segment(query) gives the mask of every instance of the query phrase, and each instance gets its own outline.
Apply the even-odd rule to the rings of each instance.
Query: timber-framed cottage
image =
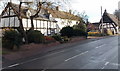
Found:
[[[74,25],[80,21],[81,19],[81,18],[68,12],[60,11],[59,12],[59,7],[56,7],[56,9],[52,9],[43,7],[41,7],[41,9],[39,13],[37,15],[33,20],[34,29],[36,30],[40,30],[42,33],[42,34],[46,35],[50,35],[55,33],[59,33],[60,29],[62,29],[62,27],[70,25],[68,26],[70,26]],[[3,30],[3,28],[11,27],[9,28],[19,29],[19,28],[23,30],[29,30],[32,26],[30,16],[34,15],[36,12],[36,10],[23,6],[19,7],[19,5],[17,4],[16,4],[9,2],[5,8],[2,12],[1,17],[1,21],[0,26]],[[21,12],[19,12],[19,8],[21,9]]]

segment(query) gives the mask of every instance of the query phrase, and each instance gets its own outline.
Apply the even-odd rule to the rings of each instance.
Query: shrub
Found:
[[[27,31],[28,44],[29,43],[43,43],[45,40],[44,36],[40,31],[34,30],[29,30],[31,31]]]
[[[108,29],[107,32],[108,35],[114,35],[114,32]]]
[[[63,27],[60,32],[61,33],[61,37],[62,36],[72,37],[73,35],[73,28],[69,26],[65,27]]]
[[[57,41],[53,38],[54,37],[49,36],[45,36],[45,43],[49,43]]]
[[[13,49],[15,45],[18,49],[22,43],[22,38],[21,34],[14,30],[8,30],[4,32],[2,41],[3,45],[3,47],[10,49]]]
[[[86,36],[87,38],[87,34],[86,27],[84,24],[77,24],[79,25],[75,25],[73,26],[74,32],[74,36]]]
[[[84,30],[74,29],[74,36],[87,36],[87,32],[82,31]]]
[[[84,24],[76,24],[78,25],[74,25],[73,28],[73,29],[77,29],[83,32],[86,32],[87,30],[86,25]]]
[[[62,41],[62,39],[60,35],[56,34],[52,36],[55,40],[60,41]]]
[[[54,38],[50,36],[45,36],[45,40],[50,41],[54,41]]]
[[[60,38],[62,38],[62,42],[67,42],[71,39],[66,36],[63,37]]]

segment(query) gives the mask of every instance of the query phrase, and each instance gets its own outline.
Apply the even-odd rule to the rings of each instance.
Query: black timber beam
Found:
[[[4,16],[1,18],[7,18],[12,17],[16,17],[18,15],[12,15],[10,16]]]

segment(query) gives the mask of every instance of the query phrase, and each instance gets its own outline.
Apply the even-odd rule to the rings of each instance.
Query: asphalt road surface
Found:
[[[118,52],[119,46],[118,48],[119,43],[118,40],[118,36],[111,36],[113,37],[108,37],[103,39],[95,40],[97,41],[92,41],[81,43],[80,43],[69,48],[64,49],[57,51],[52,52],[43,56],[31,59],[28,59],[23,62],[17,63],[3,68],[8,69],[44,69],[44,71],[47,69],[118,69],[119,64],[118,59]]]

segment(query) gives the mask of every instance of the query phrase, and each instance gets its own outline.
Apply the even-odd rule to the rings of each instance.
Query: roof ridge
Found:
[[[118,25],[118,20],[115,16],[115,15],[108,13],[107,13],[111,20],[117,25]]]
[[[58,18],[67,19],[76,20],[80,20],[82,19],[78,16],[73,14],[71,14],[68,12],[62,11],[54,10],[50,8],[46,8],[43,6],[42,5],[42,9],[47,9],[49,12],[50,10],[50,12],[54,18]],[[15,10],[18,15],[19,12],[19,4],[11,3],[13,2],[8,2],[9,5]],[[25,17],[27,16],[23,13],[24,11],[24,9],[28,8],[28,10],[30,10],[33,12],[37,11],[35,9],[24,6],[21,6],[22,16]],[[32,10],[33,10],[34,11],[32,11]]]

